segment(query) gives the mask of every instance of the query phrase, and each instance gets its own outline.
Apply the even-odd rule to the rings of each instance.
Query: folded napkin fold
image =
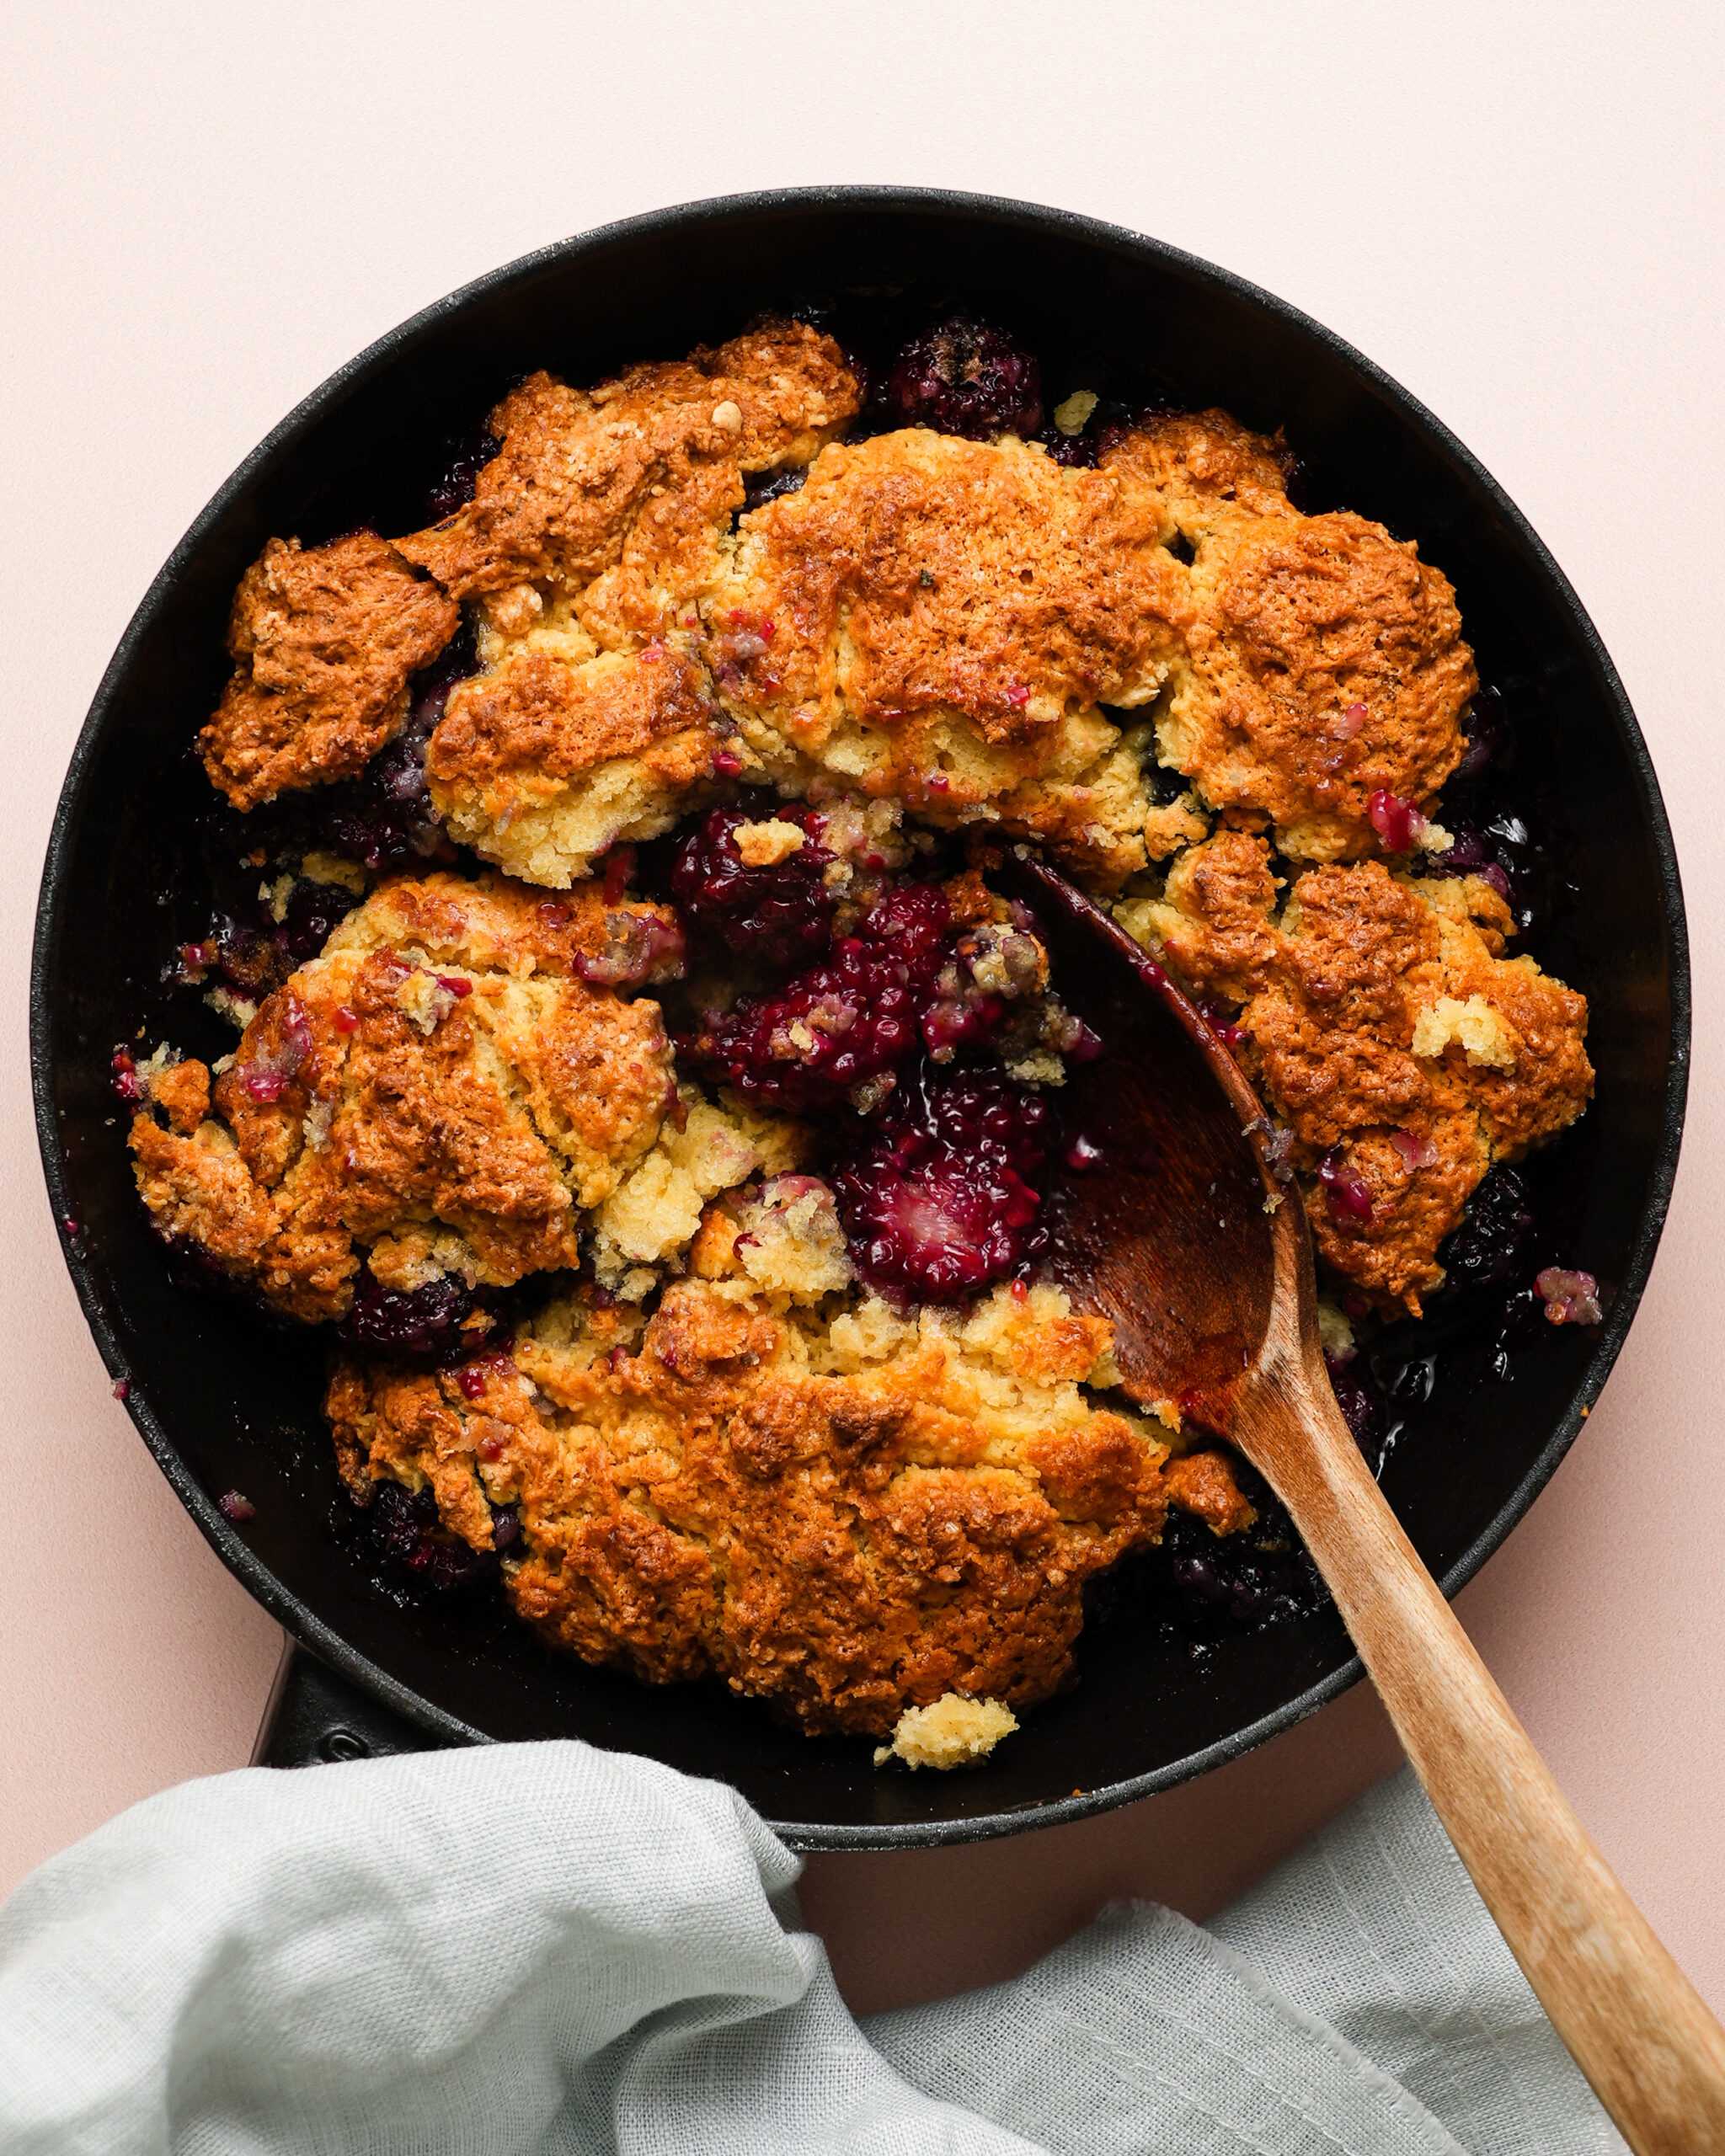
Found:
[[[563,1742],[218,1776],[145,1801],[35,1872],[0,1913],[0,2151],[19,2156],[529,2156],[575,2150],[653,2156],[991,2156],[1160,2151],[1214,2156],[1588,2156],[1622,2148],[1503,1948],[1418,1788],[1405,1774],[1367,1797],[1204,1932],[1163,1908],[1121,1904],[1020,1979],[978,1993],[857,2022],[838,1997],[820,1940],[797,1925],[794,1858],[733,1791],[640,1760]]]

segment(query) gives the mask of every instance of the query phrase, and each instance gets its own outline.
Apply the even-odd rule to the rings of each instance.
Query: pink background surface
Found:
[[[1725,2009],[1725,1910],[1717,1825],[1725,1761],[1717,1228],[1725,1189],[1721,1065],[1717,544],[1720,56],[1703,12],[1682,6],[1192,7],[864,4],[513,8],[498,29],[484,10],[318,5],[40,10],[6,67],[0,270],[9,300],[0,583],[8,612],[0,737],[15,823],[0,871],[5,1002],[0,1198],[7,1233],[8,1548],[0,1578],[0,1892],[40,1860],[152,1790],[244,1761],[279,1651],[279,1633],[206,1550],[115,1401],[65,1278],[42,1193],[27,1100],[24,995],[35,882],[63,766],[104,664],[161,560],[225,474],[302,394],[385,328],[466,278],[564,233],[667,201],[772,184],[873,178],[996,190],[1082,209],[1159,235],[1265,283],[1350,338],[1429,403],[1501,478],[1573,578],[1621,667],[1661,771],[1689,885],[1700,1019],[1685,1165],[1652,1288],[1607,1395],[1549,1492],[1461,1604],[1475,1636],[1606,1852],[1717,2008]],[[1194,1786],[1087,1825],[968,1850],[818,1860],[805,1897],[859,2006],[948,1990],[1020,1966],[1119,1892],[1150,1892],[1201,1915],[1392,1762],[1381,1712],[1359,1691],[1251,1758]]]

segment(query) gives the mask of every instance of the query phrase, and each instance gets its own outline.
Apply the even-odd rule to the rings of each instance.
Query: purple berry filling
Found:
[[[784,968],[824,951],[830,940],[835,901],[823,875],[836,857],[820,842],[824,819],[806,804],[766,804],[714,808],[676,845],[670,876],[670,888],[686,923],[729,948]],[[739,827],[770,818],[793,824],[805,835],[801,847],[775,864],[751,867],[742,861],[735,840]]]
[[[832,1179],[838,1212],[857,1271],[870,1285],[896,1298],[936,1303],[957,1301],[1026,1267],[1046,1245],[1046,1231],[1037,1225],[1042,1201],[1037,1179],[1045,1160],[1049,1118],[1045,1102],[991,1068],[948,1074],[925,1064],[892,1110]]]
[[[387,1289],[363,1264],[355,1279],[352,1305],[338,1328],[350,1346],[403,1359],[443,1367],[462,1362],[496,1343],[499,1330],[494,1323],[481,1328],[466,1321],[485,1307],[479,1296],[462,1282],[444,1275],[408,1291]]]
[[[745,479],[743,512],[745,514],[771,501],[799,490],[807,477],[806,467],[798,467],[749,475]]]
[[[430,1488],[411,1492],[397,1482],[377,1482],[371,1501],[360,1515],[366,1540],[374,1556],[389,1567],[405,1573],[416,1583],[440,1593],[463,1587],[492,1572],[496,1562],[491,1553],[477,1551],[441,1527],[435,1497]]]
[[[453,857],[453,848],[431,804],[424,766],[427,743],[441,718],[451,689],[474,670],[476,660],[470,637],[459,634],[441,657],[416,677],[409,716],[403,730],[378,753],[359,779],[330,790],[324,825],[328,849],[380,872]]]
[[[1324,1589],[1284,1509],[1249,1470],[1236,1467],[1239,1480],[1260,1515],[1252,1529],[1219,1538],[1201,1521],[1178,1510],[1168,1516],[1161,1547],[1151,1561],[1153,1610],[1170,1635],[1200,1652],[1219,1638],[1309,1615],[1323,1604]]]
[[[1535,1225],[1524,1181],[1513,1168],[1500,1165],[1492,1168],[1479,1184],[1467,1206],[1462,1223],[1440,1247],[1438,1256],[1450,1285],[1456,1289],[1500,1285],[1515,1274]]]
[[[1462,757],[1448,783],[1463,787],[1480,778],[1501,756],[1507,744],[1509,728],[1500,695],[1492,689],[1480,691],[1461,723],[1466,745]]]
[[[318,954],[338,925],[359,901],[353,892],[342,885],[312,882],[296,883],[287,898],[283,921],[278,923],[262,912],[250,921],[227,913],[219,914],[204,940],[181,948],[179,969],[179,977],[190,983],[212,981],[237,995],[257,1002],[281,986],[296,969]]]
[[[1353,1438],[1369,1463],[1375,1465],[1382,1448],[1385,1434],[1384,1399],[1359,1357],[1354,1355],[1343,1361],[1326,1355],[1325,1362],[1339,1409]]]
[[[921,1046],[921,1018],[935,996],[937,978],[951,939],[951,912],[945,894],[936,885],[902,884],[889,891],[822,962],[797,974],[772,994],[743,997],[728,1011],[709,1019],[681,1049],[692,1063],[763,1106],[806,1114],[839,1107],[858,1086],[891,1075]]]
[[[473,499],[479,472],[499,452],[502,444],[488,432],[454,446],[442,476],[428,491],[425,499],[425,520],[435,525],[451,517]]]

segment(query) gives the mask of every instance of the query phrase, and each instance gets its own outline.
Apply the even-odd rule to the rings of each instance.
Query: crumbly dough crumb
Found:
[[[974,1699],[949,1691],[927,1706],[909,1708],[899,1719],[889,1744],[876,1748],[873,1759],[878,1767],[895,1756],[913,1769],[926,1767],[945,1770],[977,1763],[989,1755],[1002,1739],[1017,1729],[1017,1717],[998,1699]]]
[[[1065,1079],[1065,1066],[1059,1056],[1045,1048],[1033,1048],[1017,1056],[1007,1056],[1004,1062],[1010,1075],[1021,1085],[1037,1089],[1062,1086]]]
[[[790,1139],[756,1118],[734,1116],[684,1089],[682,1126],[663,1128],[656,1144],[600,1208],[595,1219],[594,1267],[601,1284],[630,1300],[638,1299],[658,1283],[654,1275],[640,1268],[667,1264],[687,1247],[700,1228],[703,1207],[718,1193],[738,1187],[765,1168],[785,1166]]]
[[[742,1209],[734,1251],[747,1277],[769,1294],[787,1296],[796,1302],[814,1304],[851,1286],[854,1276],[830,1187],[816,1177],[791,1175],[773,1178]]]
[[[1326,1356],[1343,1363],[1355,1353],[1355,1342],[1352,1324],[1344,1312],[1335,1303],[1321,1297],[1316,1306],[1317,1326],[1322,1347]]]
[[[1436,1059],[1453,1040],[1461,1044],[1471,1064],[1506,1070],[1513,1069],[1516,1060],[1514,1037],[1503,1019],[1482,994],[1475,993],[1462,1000],[1444,995],[1417,1013],[1411,1046],[1416,1057]]]
[[[740,858],[745,865],[754,868],[777,865],[802,848],[805,835],[798,825],[777,817],[761,822],[742,824],[737,827],[733,838]]]
[[[312,850],[303,855],[301,862],[301,875],[307,881],[344,888],[363,898],[366,890],[366,878],[364,871],[355,862],[334,854]]]

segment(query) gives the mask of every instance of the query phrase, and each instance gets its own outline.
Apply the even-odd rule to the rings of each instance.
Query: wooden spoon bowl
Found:
[[[1103,1038],[1103,1057],[1071,1070],[1062,1103],[1074,1143],[1049,1198],[1057,1274],[1076,1303],[1110,1319],[1124,1388],[1146,1407],[1172,1400],[1185,1417],[1231,1441],[1263,1476],[1300,1529],[1441,1821],[1551,2021],[1632,2148],[1643,2156],[1725,2156],[1725,2035],[1593,1845],[1391,1510],[1340,1413],[1322,1358],[1310,1235],[1300,1195],[1279,1169],[1274,1134],[1247,1079],[1206,1019],[1161,967],[1112,918],[1028,848],[1012,855],[1005,873],[1036,910],[1066,1003]]]

